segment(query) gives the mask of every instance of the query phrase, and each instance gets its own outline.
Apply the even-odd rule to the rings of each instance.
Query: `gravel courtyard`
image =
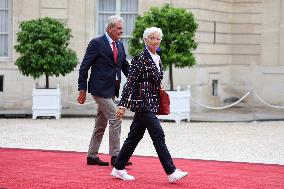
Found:
[[[210,160],[260,163],[284,165],[284,121],[264,122],[193,122],[177,124],[173,122],[165,122],[161,121],[166,137],[166,143],[172,156],[180,158]],[[0,119],[0,147],[17,148],[74,151],[86,152],[87,151],[95,120],[92,118],[63,118],[58,120],[54,119],[39,119],[35,120],[29,119]],[[135,155],[152,156],[157,156],[148,133],[147,132],[139,144],[134,153]],[[127,135],[131,123],[131,119],[123,119],[121,142],[122,144]],[[108,153],[108,129],[107,129],[100,149],[100,153]]]

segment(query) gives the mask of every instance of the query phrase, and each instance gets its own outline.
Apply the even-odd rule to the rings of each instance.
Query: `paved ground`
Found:
[[[266,121],[264,122],[183,122],[180,125],[173,122],[161,122],[165,132],[167,145],[173,157],[197,159],[260,163],[279,164],[284,165],[284,121]],[[23,119],[0,119],[0,147],[18,148],[39,149],[61,150],[86,152],[88,146],[94,123],[94,118],[63,118],[58,120],[54,119],[41,119],[33,120],[29,118]],[[156,156],[152,141],[147,133],[135,151],[135,155]],[[124,119],[122,127],[122,135],[121,139],[122,143],[128,134],[131,119]],[[108,153],[108,129],[103,140],[100,153]]]
[[[197,112],[193,110],[190,114],[190,120],[194,122],[198,121],[199,122],[236,122],[260,121],[283,120],[284,122],[284,109],[262,108],[254,108],[254,109],[246,107],[238,107],[236,108],[232,108],[220,110],[204,110],[201,112]],[[96,105],[91,106],[89,105],[87,106],[75,106],[68,108],[63,109],[62,114],[69,117],[76,116],[93,116],[96,109]],[[126,116],[130,118],[133,116],[133,113],[128,110],[127,109]]]
[[[235,107],[237,108],[232,108],[221,110],[210,110],[199,112],[193,110],[190,114],[190,120],[193,122],[224,122],[238,122],[261,121],[269,121],[280,120],[284,121],[284,109],[264,108],[254,108],[254,109],[247,107]],[[62,109],[62,117],[93,117],[96,112],[96,104],[90,104],[88,105],[70,105],[67,109],[66,107]],[[32,118],[32,109],[0,109],[0,118]],[[126,112],[126,117],[131,118],[133,115],[133,113],[129,111]]]

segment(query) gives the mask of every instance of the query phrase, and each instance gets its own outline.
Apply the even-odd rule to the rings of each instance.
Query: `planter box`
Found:
[[[185,120],[190,121],[190,91],[188,87],[188,89],[184,91],[180,91],[178,86],[178,90],[176,91],[167,91],[168,95],[169,93],[170,101],[170,110],[172,112],[168,115],[160,115],[159,114],[158,119],[167,120],[173,120],[177,123],[179,123],[182,121],[180,120]]]
[[[58,119],[61,117],[61,108],[62,110],[61,101],[61,92],[59,88],[59,85],[57,85],[57,88],[51,89],[38,89],[34,86],[32,95],[33,97],[33,106],[32,108],[33,114],[32,118],[35,119],[39,116],[52,116]]]

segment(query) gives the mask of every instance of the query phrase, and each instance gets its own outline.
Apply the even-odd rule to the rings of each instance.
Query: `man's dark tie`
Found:
[[[114,40],[112,43],[113,51],[115,64],[117,62],[117,58],[118,54],[116,46]]]

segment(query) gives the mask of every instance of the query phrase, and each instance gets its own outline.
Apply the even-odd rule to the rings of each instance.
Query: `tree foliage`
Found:
[[[172,74],[172,65],[179,68],[190,67],[196,63],[195,58],[193,54],[193,50],[197,48],[197,44],[194,38],[196,30],[198,26],[196,22],[192,13],[187,11],[182,8],[177,8],[171,7],[167,4],[160,8],[152,8],[142,16],[138,16],[135,23],[135,27],[133,33],[133,37],[129,41],[129,51],[132,56],[136,55],[144,48],[144,44],[142,39],[143,33],[146,28],[155,26],[161,28],[164,35],[160,46],[162,63],[165,68],[170,68],[170,73],[171,91],[173,87]]]
[[[20,53],[20,57],[16,61],[15,63],[18,67],[21,73],[26,76],[31,76],[35,79],[40,77],[45,74],[46,77],[46,88],[49,88],[48,76],[57,76],[61,75],[64,76],[74,70],[76,66],[78,61],[76,53],[68,47],[71,37],[71,29],[67,28],[63,23],[55,19],[46,17],[21,22],[19,26],[20,30],[17,34],[17,40],[18,44],[15,47],[16,52]]]

